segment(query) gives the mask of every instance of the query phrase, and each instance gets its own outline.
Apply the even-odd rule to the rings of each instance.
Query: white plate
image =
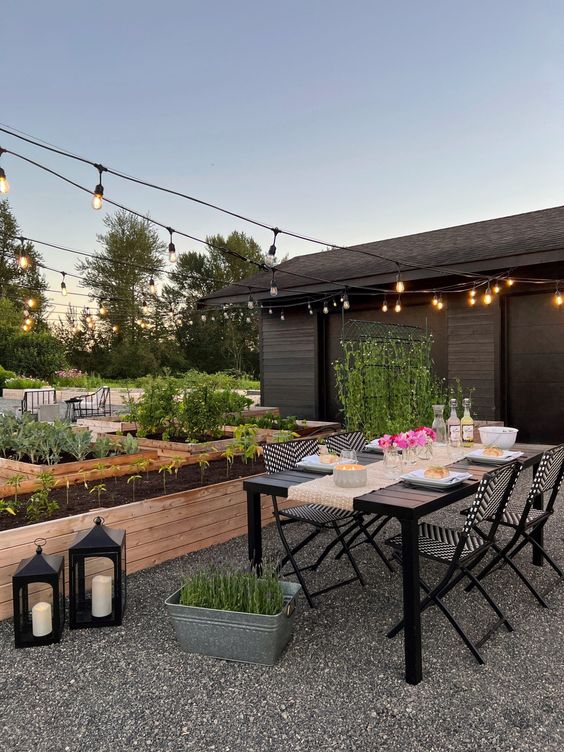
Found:
[[[378,444],[378,439],[375,439],[365,445],[364,450],[365,451],[369,452],[373,452],[383,454],[383,450]]]
[[[481,463],[494,465],[508,463],[521,456],[524,452],[504,450],[503,455],[495,457],[488,456],[483,454],[483,449],[475,450],[466,454],[466,458]]]
[[[449,472],[449,476],[445,478],[429,478],[425,477],[423,469],[419,469],[403,475],[400,478],[410,484],[439,489],[447,489],[459,485],[465,480],[471,477],[471,474],[464,472]]]
[[[319,473],[324,474],[332,474],[335,464],[328,465],[320,462],[319,455],[312,455],[303,458],[296,466],[297,468]]]

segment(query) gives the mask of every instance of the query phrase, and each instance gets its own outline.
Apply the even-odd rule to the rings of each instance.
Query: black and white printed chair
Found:
[[[562,487],[564,472],[564,443],[544,452],[522,508],[513,503],[509,504],[501,517],[500,524],[514,531],[510,539],[503,547],[493,546],[496,555],[478,575],[476,579],[481,580],[496,569],[509,565],[543,607],[548,607],[545,597],[564,579],[563,571],[551,558],[536,536],[544,527],[553,514],[556,499]],[[541,594],[514,561],[515,556],[528,544],[535,548],[554,570],[559,577]],[[551,493],[544,510],[534,508],[535,501],[540,495]],[[466,589],[471,590],[473,584]]]
[[[339,454],[343,451],[352,451],[359,452],[363,451],[367,443],[364,434],[360,431],[353,431],[349,432],[341,432],[327,437],[326,444],[330,452],[337,454]]]
[[[358,580],[364,587],[365,582],[347,544],[347,537],[359,524],[359,518],[357,514],[346,510],[324,505],[311,503],[283,509],[279,508],[277,498],[273,495],[272,500],[275,523],[286,554],[278,564],[280,571],[289,562],[302,588],[309,605],[314,608],[314,597]],[[299,461],[317,451],[317,441],[313,439],[264,445],[263,453],[266,471],[271,474],[294,469]],[[308,570],[315,571],[335,546],[340,546],[349,560],[355,575],[314,592],[310,592],[302,573]],[[332,542],[328,545],[313,564],[300,567],[296,560],[295,555],[315,539],[323,531],[331,531],[335,534]],[[291,546],[285,533],[285,526],[295,523],[304,523],[314,529],[297,544]]]
[[[508,631],[514,631],[506,617],[476,577],[472,570],[484,557],[492,547],[499,524],[521,470],[521,465],[513,461],[484,475],[461,529],[453,529],[426,522],[419,523],[419,557],[433,560],[446,565],[447,571],[438,584],[432,587],[420,577],[420,587],[427,594],[420,603],[421,612],[435,604],[446,617],[480,664],[485,662],[478,649],[503,625]],[[497,621],[476,642],[470,639],[442,599],[466,577],[475,586],[498,617]],[[394,558],[401,562],[402,535],[400,534],[386,541],[394,550]],[[388,637],[394,637],[403,627],[402,620],[388,633]],[[478,530],[478,526],[485,520],[491,520],[488,531]]]
[[[326,445],[331,453],[339,454],[344,451],[354,451],[358,453],[363,451],[367,443],[365,436],[361,431],[340,432],[327,437]],[[394,571],[394,569],[381,549],[376,542],[375,537],[385,526],[392,517],[380,515],[372,514],[363,516],[366,529],[370,532],[370,536],[372,540],[372,544],[378,554],[386,566],[390,571]],[[363,535],[362,529],[358,529],[353,534],[348,542],[351,548],[370,542]],[[339,558],[343,555],[341,550],[336,557]],[[363,539],[358,541],[359,536]]]

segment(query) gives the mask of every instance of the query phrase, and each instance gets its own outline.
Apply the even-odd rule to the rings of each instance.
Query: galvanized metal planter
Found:
[[[267,665],[274,665],[278,659],[292,636],[297,596],[301,588],[299,584],[288,582],[281,582],[284,598],[284,607],[279,614],[272,616],[211,609],[179,605],[180,588],[164,602],[172,620],[178,641],[186,651],[234,661]]]

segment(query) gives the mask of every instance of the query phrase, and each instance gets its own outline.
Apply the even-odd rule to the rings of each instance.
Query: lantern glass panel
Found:
[[[72,556],[72,578],[74,602],[74,621],[76,627],[115,624],[122,611],[120,593],[120,582],[124,582],[119,561],[120,557],[116,554]]]

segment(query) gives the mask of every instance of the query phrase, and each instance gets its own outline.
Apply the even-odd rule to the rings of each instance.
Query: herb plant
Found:
[[[264,573],[260,578],[250,572],[212,570],[199,573],[185,579],[182,585],[179,601],[181,605],[230,611],[268,615],[276,615],[282,610],[284,603],[283,592],[277,574],[273,571]]]

